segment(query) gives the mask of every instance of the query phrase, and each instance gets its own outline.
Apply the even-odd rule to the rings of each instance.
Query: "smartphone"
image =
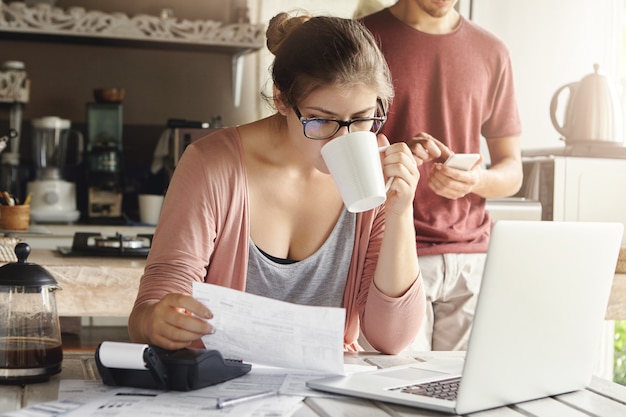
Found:
[[[444,165],[453,168],[466,171],[471,169],[480,158],[480,154],[476,153],[469,153],[465,154],[461,153],[453,154],[444,162]]]

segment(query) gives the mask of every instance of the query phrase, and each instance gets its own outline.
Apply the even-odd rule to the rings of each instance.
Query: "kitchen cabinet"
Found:
[[[592,221],[616,221],[626,224],[626,159],[566,158],[555,158],[555,183],[561,186],[555,188],[553,220]],[[626,246],[626,239],[622,242]]]
[[[5,39],[18,39],[81,43],[101,45],[199,51],[228,54],[232,56],[232,84],[234,104],[237,108],[240,102],[243,71],[243,56],[264,46],[264,25],[247,23],[225,24],[210,20],[190,20],[173,18],[165,9],[160,16],[144,15],[129,16],[123,13],[108,13],[75,7],[65,10],[45,4],[40,4],[30,7],[21,2],[0,2],[0,36]]]
[[[542,202],[542,220],[567,221],[610,221],[621,222],[626,226],[626,158],[607,158],[556,156],[550,154],[534,157],[524,157],[524,163],[527,167],[522,191],[525,198]],[[626,247],[626,235],[622,245]],[[533,153],[525,151],[526,156]]]

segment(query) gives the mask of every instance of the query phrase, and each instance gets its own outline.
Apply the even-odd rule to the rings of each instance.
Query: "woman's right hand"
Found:
[[[146,342],[166,349],[173,350],[188,347],[205,335],[215,333],[212,325],[206,321],[214,317],[212,312],[205,306],[190,295],[171,293],[157,302],[148,302],[136,307],[142,312],[135,311],[131,316],[130,326],[139,328],[145,340],[133,340],[137,342]],[[135,338],[131,331],[131,338]]]

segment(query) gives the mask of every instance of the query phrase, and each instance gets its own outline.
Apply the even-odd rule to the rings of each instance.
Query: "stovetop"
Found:
[[[146,258],[149,252],[152,242],[153,234],[139,234],[135,236],[127,236],[117,233],[113,236],[104,236],[100,233],[78,232],[74,235],[72,247],[57,247],[58,251],[65,256],[74,256],[78,257],[93,256],[126,257],[133,257]]]

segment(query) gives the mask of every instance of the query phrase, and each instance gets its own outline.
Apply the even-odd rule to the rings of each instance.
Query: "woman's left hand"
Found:
[[[416,189],[420,176],[416,161],[408,145],[403,142],[399,142],[390,145],[383,153],[382,163],[385,181],[391,180],[391,184],[387,194],[387,200],[385,204],[386,213],[404,214],[408,210],[412,210]],[[390,143],[384,134],[378,134],[378,140],[379,146],[384,146]]]

